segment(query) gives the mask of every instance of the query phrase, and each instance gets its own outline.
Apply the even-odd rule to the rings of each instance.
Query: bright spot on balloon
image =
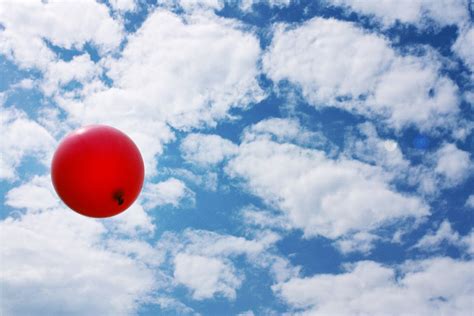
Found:
[[[397,142],[396,142],[392,140],[388,140],[384,141],[384,147],[386,150],[391,152],[396,150],[398,146]]]

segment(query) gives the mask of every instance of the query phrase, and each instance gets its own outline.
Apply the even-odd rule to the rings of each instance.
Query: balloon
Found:
[[[91,125],[79,129],[66,136],[59,145],[53,157],[52,164],[52,182],[57,193],[66,205],[76,212],[89,217],[102,218],[116,215],[127,209],[136,199],[141,191],[144,179],[144,166],[142,157],[137,147],[129,137],[120,131],[112,127],[101,125]]]

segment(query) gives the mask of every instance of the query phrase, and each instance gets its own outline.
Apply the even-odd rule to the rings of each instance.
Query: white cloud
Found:
[[[31,89],[35,87],[35,81],[29,78],[24,78],[26,79],[23,79],[17,83],[10,85],[10,89]]]
[[[472,169],[471,164],[470,157],[469,153],[464,151],[457,148],[455,144],[445,143],[447,144],[442,145],[435,154],[437,160],[435,169],[436,173],[441,175],[448,186],[453,186],[461,183],[468,178]]]
[[[13,207],[26,208],[31,210],[17,218],[8,217],[0,222],[1,239],[8,242],[2,243],[1,264],[2,300],[1,311],[6,314],[30,314],[39,312],[52,315],[68,313],[72,315],[95,314],[105,314],[124,315],[132,313],[137,310],[139,301],[154,287],[153,273],[144,265],[128,257],[106,249],[100,245],[103,240],[106,229],[99,221],[82,216],[63,208],[58,207],[58,203],[53,202],[54,198],[48,197],[48,189],[44,188],[45,178],[35,177],[31,182],[10,191],[7,195],[7,204]],[[33,200],[39,193],[43,198],[38,201]]]
[[[366,122],[358,126],[358,132],[361,134],[356,136],[350,134],[346,136],[346,145],[344,149],[344,156],[351,158],[355,158],[364,162],[382,167],[385,171],[398,180],[411,186],[423,195],[432,197],[440,193],[442,189],[453,187],[464,181],[469,176],[470,168],[470,161],[468,153],[460,150],[453,144],[445,144],[435,152],[431,153],[425,153],[425,157],[420,165],[412,164],[402,151],[397,142],[391,139],[384,139],[379,136],[375,128],[372,124]]]
[[[306,315],[354,315],[358,314],[371,315],[467,315],[471,313],[474,306],[472,300],[474,289],[472,285],[474,278],[474,266],[472,261],[463,261],[446,258],[434,258],[420,261],[410,261],[396,268],[385,267],[378,263],[371,261],[362,261],[348,266],[345,273],[339,274],[325,274],[304,278],[293,278],[287,282],[275,285],[272,289],[291,306],[300,310]]]
[[[474,210],[474,194],[471,194],[467,199],[465,203],[466,206],[470,208],[473,208]]]
[[[469,67],[472,72],[474,72],[474,54],[472,48],[472,43],[474,43],[474,27],[465,27],[459,31],[460,33],[456,41],[452,46],[452,50],[463,60],[467,67]]]
[[[194,10],[204,9],[221,10],[224,6],[224,1],[220,0],[181,0],[177,1],[168,1],[171,2],[167,5],[175,5],[178,3],[181,8],[188,12]]]
[[[109,2],[113,9],[118,11],[121,12],[133,11],[137,9],[137,1],[135,0],[109,0]]]
[[[110,231],[131,237],[134,237],[140,234],[152,235],[155,230],[155,226],[152,221],[152,219],[138,202],[136,202],[125,211],[107,220],[108,228]]]
[[[252,11],[255,4],[266,5],[270,7],[274,7],[281,8],[287,6],[291,3],[291,0],[243,0],[238,2],[241,10],[242,10],[247,13],[251,12]]]
[[[242,280],[235,275],[232,266],[226,264],[221,260],[214,258],[210,258],[202,256],[191,255],[180,253],[175,257],[174,261],[175,265],[174,276],[177,282],[186,286],[192,290],[194,299],[199,300],[211,298],[217,293],[229,299],[235,299],[236,295],[235,289],[239,287]]]
[[[220,234],[210,231],[186,229],[182,234],[165,233],[157,245],[157,249],[166,252],[174,266],[174,280],[177,285],[184,285],[190,290],[194,299],[198,300],[207,299],[220,295],[231,300],[235,299],[236,292],[246,277],[243,270],[238,270],[233,263],[233,259],[244,256],[250,264],[260,268],[268,269],[277,281],[283,281],[297,274],[299,269],[291,266],[288,260],[273,253],[272,247],[279,238],[276,234],[269,232],[261,232],[252,239]]]
[[[437,231],[431,234],[427,234],[420,239],[414,247],[421,248],[427,250],[435,250],[440,247],[443,242],[450,244],[455,245],[459,242],[460,237],[458,233],[453,230],[448,220],[444,220],[440,225]]]
[[[465,251],[470,255],[474,254],[474,229],[468,234],[464,236],[460,236],[460,234],[452,229],[450,222],[448,220],[444,220],[439,226],[435,232],[428,233],[421,238],[414,246],[414,248],[419,248],[425,251],[435,251],[439,249],[443,244],[447,244],[452,246],[457,247],[461,250]]]
[[[248,310],[243,312],[242,312],[237,315],[239,316],[255,316],[254,312],[252,310]]]
[[[107,87],[94,81],[86,85],[79,96],[64,96],[55,100],[69,115],[70,121],[80,125],[98,122],[115,126],[130,135],[137,144],[143,154],[147,176],[156,175],[157,156],[162,153],[164,144],[174,139],[174,135],[169,126],[187,130],[191,128],[216,125],[217,120],[229,118],[229,112],[233,107],[246,108],[250,103],[259,101],[264,95],[255,78],[258,74],[257,64],[260,56],[259,42],[255,36],[242,30],[241,26],[236,22],[200,12],[180,17],[162,10],[157,10],[149,15],[139,30],[128,37],[128,41],[121,55],[116,58],[111,57],[102,62],[108,75],[113,81],[113,87]]]
[[[196,10],[214,10],[218,11],[223,9],[226,4],[237,5],[240,9],[246,13],[252,13],[255,4],[266,5],[270,7],[279,7],[279,8],[287,6],[290,4],[291,0],[244,0],[240,1],[224,0],[179,0],[177,1],[165,0],[164,4],[169,7],[174,7],[178,6],[187,12],[190,12]]]
[[[53,210],[64,206],[58,198],[55,192],[49,174],[42,176],[35,176],[28,181],[8,191],[5,197],[5,204],[13,208],[20,209],[24,209],[30,212],[39,212],[47,210]],[[138,202],[135,202],[131,207],[124,212],[112,218],[103,221],[109,231],[119,234],[123,236],[133,237],[139,234],[150,234],[154,232],[155,227],[151,219]],[[73,212],[71,209],[67,212]]]
[[[159,305],[163,309],[172,311],[172,313],[182,315],[199,315],[201,314],[195,312],[193,309],[176,299],[172,297],[164,296],[160,296],[148,302],[149,303],[155,303]]]
[[[160,241],[158,248],[168,251],[173,258],[179,253],[184,253],[201,256],[210,257],[216,257],[222,259],[244,255],[251,261],[255,259],[262,253],[272,246],[279,238],[275,233],[263,231],[253,239],[249,239],[202,230],[186,229],[183,233],[179,235],[167,232]]]
[[[460,246],[465,248],[467,253],[472,256],[474,256],[474,229],[471,229],[471,232],[468,234],[460,238]]]
[[[92,219],[78,214],[62,206],[55,194],[49,176],[34,176],[31,180],[7,191],[5,204],[16,209],[25,209],[21,213],[14,212],[0,222],[0,237],[2,241],[0,267],[2,271],[0,275],[2,286],[0,314],[30,314],[41,313],[51,315],[68,314],[72,315],[99,314],[128,315],[136,312],[140,303],[144,301],[156,287],[155,272],[149,267],[158,265],[164,258],[158,251],[145,242],[135,239],[118,239],[117,236],[135,237],[139,233],[151,233],[154,227],[140,205],[136,204],[122,214],[107,221]]]
[[[218,186],[218,175],[216,172],[212,172],[208,169],[204,169],[204,173],[200,174],[197,174],[189,170],[181,168],[171,168],[169,169],[164,169],[163,172],[164,174],[168,174],[174,177],[185,180],[185,181],[190,183],[203,189],[211,191],[216,191]]]
[[[439,0],[435,1],[427,0],[413,0],[409,1],[387,0],[380,1],[374,0],[331,0],[332,4],[343,6],[356,12],[375,17],[386,27],[392,25],[396,22],[415,24],[421,27],[428,27],[431,20],[440,26],[463,24],[469,21],[468,1],[464,0]]]
[[[156,269],[155,272],[162,272],[157,269],[159,265],[163,263],[165,259],[164,253],[159,251],[155,248],[148,242],[137,239],[109,239],[105,241],[107,248],[115,252],[135,258],[139,262]],[[162,284],[159,286],[166,286],[166,284]]]
[[[261,121],[245,129],[241,139],[246,142],[252,141],[258,138],[265,138],[280,142],[294,142],[298,144],[313,146],[313,147],[324,144],[326,140],[321,134],[307,130],[295,119],[270,118]]]
[[[403,176],[410,167],[410,161],[405,158],[397,142],[392,139],[384,139],[379,136],[375,127],[375,126],[369,123],[363,123],[358,126],[358,129],[361,134],[361,137],[350,136],[345,139],[347,144],[344,149],[348,157],[354,157],[365,162],[383,167],[387,171],[393,172],[395,176]]]
[[[260,210],[252,206],[248,206],[242,210],[242,217],[244,222],[248,225],[258,226],[263,228],[280,229],[288,230],[291,229],[291,224],[287,220],[283,213],[281,214],[274,212],[264,210]]]
[[[315,106],[333,106],[365,115],[374,118],[383,119],[392,126],[399,129],[412,124],[423,130],[428,130],[434,127],[446,127],[458,112],[458,94],[456,85],[449,79],[440,74],[440,64],[435,54],[429,52],[421,57],[399,55],[383,37],[368,33],[351,23],[332,19],[314,18],[294,28],[283,24],[276,25],[272,44],[263,59],[264,70],[273,81],[287,80],[300,86],[305,97]]]
[[[223,235],[207,231],[194,231],[190,230],[184,233],[187,240],[185,251],[189,253],[197,254],[214,257],[215,256],[234,256],[244,254],[250,258],[254,257],[261,253],[269,247],[279,239],[278,235],[273,233],[265,232],[260,236],[254,240],[248,240],[242,237],[237,237],[229,235]]]
[[[180,148],[184,158],[188,161],[204,166],[219,163],[223,160],[233,155],[237,152],[237,146],[230,141],[217,135],[194,134],[190,134],[185,137],[181,143]]]
[[[364,254],[368,254],[375,247],[374,242],[380,239],[378,236],[365,232],[359,232],[349,237],[341,238],[335,242],[336,247],[340,250],[341,253],[346,254],[354,252],[359,252]]]
[[[0,133],[2,136],[2,140],[0,143],[0,149],[1,153],[0,160],[0,179],[12,180],[17,178],[16,169],[20,166],[25,157],[35,157],[37,161],[45,165],[49,164],[49,159],[52,154],[56,141],[44,127],[29,119],[25,113],[16,109],[0,107]]]
[[[149,16],[141,28],[130,39],[120,59],[110,61],[110,69],[108,73],[118,87],[124,90],[139,103],[142,110],[153,108],[161,118],[177,128],[197,126],[203,123],[213,123],[215,119],[225,118],[228,110],[233,106],[245,107],[248,103],[259,99],[263,96],[255,77],[258,73],[256,65],[260,51],[257,39],[253,35],[237,30],[238,25],[210,15],[194,15],[186,17],[186,23],[179,17],[167,12],[158,10]]]
[[[92,0],[86,0],[78,2],[70,1],[11,1],[0,2],[0,22],[5,29],[0,34],[0,52],[11,58],[22,67],[36,67],[42,69],[47,69],[49,63],[57,58],[45,43],[44,38],[55,45],[66,48],[81,48],[87,42],[91,42],[97,46],[102,53],[115,49],[120,44],[122,37],[122,26],[115,20],[111,18],[108,12],[108,8],[104,5]]]
[[[124,315],[136,311],[138,301],[153,288],[153,273],[144,266],[125,256],[108,251],[97,245],[100,241],[104,228],[100,223],[83,217],[65,209],[56,209],[34,214],[30,212],[18,219],[8,218],[0,222],[1,239],[7,242],[2,243],[1,265],[2,299],[2,314],[34,314],[39,312],[50,315],[63,314],[79,315],[90,314],[105,314]]]
[[[168,204],[177,207],[185,200],[192,201],[190,202],[194,203],[194,192],[189,189],[185,184],[185,183],[175,178],[171,178],[164,181],[156,183],[150,183],[146,184],[144,191],[142,195],[145,202],[144,204],[146,208],[151,209],[160,206]]]
[[[419,198],[403,195],[391,189],[390,178],[379,168],[353,160],[342,158],[335,160],[329,159],[323,151],[307,149],[291,144],[280,144],[263,139],[240,144],[239,154],[229,162],[226,168],[227,173],[232,177],[241,178],[250,192],[262,198],[265,202],[282,210],[286,215],[292,226],[303,230],[306,237],[320,235],[330,238],[337,238],[349,233],[363,231],[367,232],[397,220],[410,218],[416,219],[429,214],[428,207]]]
[[[60,206],[52,185],[49,176],[34,176],[31,180],[8,191],[5,197],[5,204],[11,207],[19,209],[24,209],[32,211],[39,211]]]
[[[41,87],[46,95],[51,95],[61,90],[59,89],[74,80],[80,83],[88,82],[97,77],[100,71],[99,67],[91,60],[88,54],[85,54],[74,57],[71,61],[67,62],[60,60],[55,62],[51,62],[44,73],[44,78],[41,84]]]

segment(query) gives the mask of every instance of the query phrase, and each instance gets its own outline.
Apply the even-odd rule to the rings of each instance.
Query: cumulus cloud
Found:
[[[168,6],[178,6],[182,9],[188,12],[195,10],[220,10],[224,7],[225,3],[225,1],[221,0],[180,0],[178,1],[165,1],[164,3]]]
[[[238,270],[233,260],[238,257],[244,257],[248,262],[257,267],[269,269],[271,274],[279,281],[283,281],[297,274],[298,268],[292,267],[288,260],[279,256],[271,250],[274,244],[280,237],[272,232],[263,232],[251,239],[201,230],[186,229],[181,235],[169,232],[165,233],[158,243],[157,248],[167,253],[170,261],[173,265],[173,276],[175,284],[187,287],[190,291],[193,299],[198,300],[208,299],[219,296],[232,300],[236,298],[236,292],[245,280],[245,274],[243,270]]]
[[[390,182],[391,178],[380,169],[356,160],[347,159],[342,157],[336,160],[327,157],[323,151],[305,148],[289,143],[280,144],[265,138],[259,138],[250,142],[244,142],[240,145],[238,155],[229,161],[226,170],[229,176],[243,180],[246,188],[252,193],[260,197],[270,205],[282,210],[293,227],[302,229],[307,237],[319,235],[334,239],[350,233],[362,231],[368,232],[393,221],[411,218],[416,219],[429,214],[429,207],[417,197],[404,195],[391,189]]]
[[[205,173],[195,173],[187,169],[181,168],[172,168],[168,169],[164,169],[163,172],[164,174],[168,174],[179,179],[181,179],[191,184],[199,187],[206,190],[212,191],[216,191],[218,187],[218,174],[207,169],[202,169]]]
[[[450,222],[448,220],[444,220],[439,226],[437,230],[426,234],[414,245],[414,248],[418,248],[427,251],[434,251],[439,250],[441,246],[445,245],[449,245],[457,247],[462,250],[466,250],[468,254],[473,254],[473,249],[474,243],[473,239],[474,233],[472,230],[470,234],[464,236],[460,236],[460,234],[452,229]]]
[[[32,314],[40,312],[46,314],[107,314],[124,315],[136,311],[138,301],[153,288],[153,273],[144,266],[126,256],[109,251],[97,245],[105,228],[98,222],[90,220],[65,209],[60,208],[35,214],[29,213],[18,219],[8,218],[0,222],[1,239],[9,241],[2,245],[1,263],[2,271],[0,278],[2,282],[2,314]]]
[[[354,157],[365,162],[383,167],[386,171],[390,171],[394,172],[394,175],[402,176],[406,174],[406,170],[411,166],[410,161],[405,157],[398,144],[395,140],[380,138],[374,125],[370,123],[363,123],[358,126],[358,131],[361,134],[357,137],[353,134],[346,137],[346,142],[347,144],[344,149],[345,153],[350,157]]]
[[[187,187],[185,183],[175,178],[171,178],[162,182],[154,183],[148,183],[145,188],[143,194],[143,198],[145,201],[145,207],[151,209],[157,206],[160,206],[168,204],[173,206],[178,207],[182,201],[187,200],[194,204],[194,192]]]
[[[117,11],[122,12],[124,12],[133,11],[137,9],[137,0],[110,0],[109,2],[112,8]]]
[[[34,176],[31,180],[8,191],[5,197],[5,204],[14,208],[38,211],[59,206],[59,202],[54,192],[50,178],[47,176]]]
[[[58,104],[67,112],[71,121],[77,124],[83,124],[100,122],[113,125],[128,133],[136,142],[144,157],[146,174],[151,177],[156,174],[156,156],[162,153],[164,144],[174,139],[174,134],[170,127],[186,130],[191,128],[215,125],[216,121],[228,118],[232,107],[245,108],[251,103],[258,102],[264,95],[255,77],[258,73],[257,64],[260,52],[259,43],[255,36],[241,30],[238,23],[214,16],[201,13],[181,17],[162,10],[157,10],[150,14],[138,31],[130,36],[120,56],[108,59],[102,62],[107,74],[113,82],[113,87],[108,87],[93,81],[84,87],[78,98],[65,96],[57,99]]]
[[[175,1],[167,0],[163,2],[167,6],[172,8],[178,6],[182,9],[188,12],[196,10],[213,10],[218,11],[223,9],[225,5],[229,5],[236,6],[241,10],[246,13],[252,13],[255,5],[257,4],[264,5],[271,7],[277,7],[281,8],[289,5],[292,0],[244,0],[240,1],[224,0],[181,0]]]
[[[241,210],[243,220],[247,225],[273,229],[274,230],[288,230],[292,228],[292,226],[287,220],[284,214],[278,213],[272,211],[266,210],[261,210],[252,206],[248,206]]]
[[[444,181],[446,181],[447,185],[456,185],[461,183],[468,178],[472,169],[471,166],[470,156],[468,152],[458,149],[456,145],[452,144],[446,143],[438,149],[435,154],[436,158],[436,163],[435,172],[442,176]]]
[[[397,267],[387,267],[372,261],[362,261],[346,266],[346,271],[341,274],[323,274],[305,278],[294,278],[286,282],[273,286],[273,290],[292,307],[302,311],[301,314],[310,315],[354,315],[358,314],[379,315],[418,315],[439,314],[466,315],[470,313],[473,307],[472,298],[474,294],[474,289],[472,285],[474,278],[473,261],[465,261],[448,258],[433,258],[419,261],[409,261]]]
[[[469,16],[468,1],[464,0],[446,0],[440,1],[420,0],[408,1],[386,0],[382,1],[372,0],[329,0],[333,4],[338,5],[359,13],[375,17],[378,20],[386,27],[393,25],[397,22],[404,23],[414,24],[421,27],[429,27],[432,21],[437,25],[441,26],[463,24],[469,22]]]
[[[368,135],[370,151],[375,149],[379,152],[374,157],[373,152],[365,154],[381,163],[382,167],[390,166],[392,172],[386,171],[382,168],[343,156],[336,159],[331,158],[323,151],[300,146],[288,142],[306,143],[317,135],[302,128],[296,120],[270,119],[245,128],[240,146],[232,145],[225,141],[227,147],[232,148],[233,155],[224,167],[225,172],[232,178],[241,180],[244,187],[251,193],[263,199],[267,205],[279,210],[280,214],[249,208],[242,211],[244,221],[251,225],[275,229],[302,229],[306,237],[322,236],[333,239],[340,239],[336,244],[342,252],[360,251],[365,253],[369,252],[378,238],[370,232],[399,220],[417,220],[429,214],[429,208],[422,199],[397,192],[390,185],[396,173],[410,164],[396,147],[391,149],[392,153],[385,149],[383,143],[370,125],[364,127]],[[204,138],[197,138],[193,145],[197,150],[193,156],[207,155],[209,151],[199,144]],[[220,154],[218,159],[212,159],[215,164],[224,156]],[[363,147],[356,143],[354,147]],[[213,136],[223,142],[221,138]]]
[[[381,238],[376,235],[365,232],[360,232],[348,237],[341,238],[335,242],[335,246],[339,249],[341,253],[346,254],[354,252],[359,252],[364,254],[368,254],[375,247],[374,243]]]
[[[108,243],[118,243],[120,240],[106,234],[108,230],[107,224],[97,220],[85,217],[63,207],[52,193],[52,188],[48,177],[35,177],[31,180],[9,191],[6,196],[6,204],[14,208],[27,210],[18,215],[5,217],[0,223],[1,240],[9,241],[1,244],[1,267],[2,297],[1,312],[7,314],[34,314],[38,312],[51,315],[64,314],[78,315],[91,314],[103,314],[126,315],[136,312],[139,305],[155,287],[154,273],[148,266],[149,261],[136,258],[145,258],[146,248],[137,241],[134,250],[142,255],[133,259],[129,256],[132,252],[124,246],[106,247]],[[133,222],[125,225],[132,225],[137,223]]]
[[[22,209],[32,213],[36,213],[48,210],[52,210],[65,207],[58,198],[55,192],[49,175],[35,176],[31,179],[15,187],[8,191],[5,197],[5,204],[16,209]],[[109,231],[125,236],[131,237],[141,234],[150,234],[154,232],[155,227],[150,217],[144,210],[140,203],[136,202],[127,211],[104,221],[104,223]]]
[[[0,179],[5,180],[14,180],[17,176],[17,169],[26,157],[33,157],[41,164],[49,164],[49,159],[56,143],[55,139],[52,136],[43,126],[32,120],[22,111],[12,108],[7,108],[0,106],[0,133],[2,136],[2,140],[0,143],[0,149],[1,153],[0,160]]]
[[[459,32],[460,33],[458,37],[452,47],[452,50],[462,59],[466,66],[470,69],[473,74],[474,72],[474,54],[470,48],[470,47],[474,41],[474,27],[466,27],[462,28]],[[471,75],[472,79],[474,75]]]
[[[241,283],[241,279],[236,276],[232,267],[226,264],[219,259],[193,255],[183,254],[178,254],[175,258],[175,264],[174,277],[177,282],[186,286],[192,290],[194,299],[199,300],[213,297],[217,293],[221,294],[225,297],[231,299],[235,299],[236,295],[235,289],[239,287]]]
[[[446,126],[458,112],[458,93],[456,85],[448,78],[440,74],[440,64],[435,56],[428,53],[423,57],[398,54],[383,37],[369,33],[351,23],[318,17],[295,27],[282,24],[276,25],[272,43],[263,59],[263,67],[270,78],[275,81],[287,80],[301,87],[303,94],[309,102],[318,107],[333,106],[375,118],[382,118],[390,125],[398,129],[411,125],[415,125],[422,130],[429,130],[434,127]]]
[[[108,220],[106,224],[109,231],[114,232],[121,235],[129,237],[134,237],[141,234],[152,235],[155,231],[155,225],[153,224],[151,216],[146,212],[143,206],[140,203],[136,202],[125,211],[121,213]]]
[[[44,73],[44,77],[41,83],[41,87],[47,96],[60,92],[62,88],[72,81],[79,83],[83,83],[91,81],[98,76],[101,70],[98,65],[93,62],[88,54],[83,54],[73,58],[71,61],[66,62],[61,60],[50,63]]]
[[[262,97],[262,93],[255,78],[257,74],[256,64],[260,51],[257,39],[251,34],[237,30],[238,25],[213,16],[201,15],[191,15],[185,20],[168,12],[158,10],[149,16],[139,31],[130,37],[121,57],[110,61],[108,74],[114,81],[115,85],[125,91],[139,103],[142,111],[151,107],[165,120],[175,127],[180,128],[196,126],[203,123],[212,123],[216,118],[224,119],[228,110],[233,106],[245,107],[249,102],[255,101]]]
[[[467,199],[465,203],[466,206],[474,209],[474,194],[471,194]]]
[[[325,137],[319,133],[310,131],[303,127],[296,119],[280,118],[269,118],[250,126],[245,129],[241,138],[244,142],[249,142],[258,138],[265,138],[279,142],[293,142],[302,145],[306,145],[314,147],[319,147],[326,143]]]
[[[266,5],[270,7],[275,7],[282,8],[288,6],[291,2],[291,0],[241,0],[243,1],[239,1],[239,3],[240,9],[247,13],[252,11],[255,5],[258,4],[263,5],[261,4]]]
[[[102,53],[113,50],[120,44],[123,35],[122,26],[109,15],[107,6],[92,0],[87,0],[79,2],[37,1],[3,1],[0,5],[0,22],[4,28],[0,35],[0,52],[9,57],[22,67],[36,67],[43,70],[47,68],[49,63],[55,60],[57,56],[48,48],[45,39],[54,45],[68,49],[75,48],[81,49],[86,42],[94,43]]]
[[[183,154],[183,156],[186,160],[203,166],[212,164],[216,164],[229,157],[235,154],[237,150],[237,146],[230,141],[217,135],[193,134],[188,134],[181,143],[180,149]]]
[[[258,25],[287,19],[282,7],[290,5],[290,0],[248,1],[161,1],[156,7],[137,0],[123,0],[67,2],[6,0],[0,3],[0,54],[15,64],[11,84],[0,96],[0,103],[24,92],[40,93],[41,106],[28,114],[12,107],[0,106],[0,179],[6,181],[4,204],[13,211],[0,220],[1,256],[0,264],[2,288],[0,314],[133,315],[155,304],[172,313],[194,313],[206,308],[215,299],[230,301],[244,315],[273,313],[265,307],[249,310],[237,296],[249,284],[265,287],[271,279],[273,293],[296,314],[417,314],[466,314],[473,310],[473,262],[465,260],[474,254],[474,231],[456,231],[448,220],[442,220],[417,241],[410,240],[411,249],[426,257],[448,245],[458,248],[461,259],[438,258],[410,261],[390,267],[370,260],[343,265],[344,273],[303,276],[302,271],[312,271],[313,263],[300,261],[307,253],[299,251],[300,241],[286,237],[293,230],[302,230],[304,239],[322,236],[343,254],[367,255],[395,232],[391,242],[400,242],[400,236],[436,211],[427,204],[432,195],[468,182],[472,170],[470,153],[465,149],[471,128],[467,115],[458,125],[459,95],[469,102],[472,98],[460,82],[461,93],[445,68],[454,57],[472,70],[471,31],[465,0],[415,1],[401,6],[399,1],[365,1],[333,0],[334,4],[378,20],[387,28],[399,22],[420,27],[458,25],[458,36],[450,50],[457,56],[440,55],[426,46],[395,48],[381,33],[373,33],[353,23],[318,17],[296,25],[278,24],[267,30]],[[74,127],[91,123],[110,124],[124,131],[138,144],[146,163],[146,180],[141,198],[125,212],[108,219],[97,220],[81,216],[67,209],[56,196],[48,175],[24,165],[29,157],[47,168],[57,139]],[[316,116],[294,110],[292,118],[267,118],[272,109],[256,109],[265,119],[246,127],[247,117],[237,123],[241,132],[239,144],[212,133],[212,129],[271,95],[276,99],[301,91],[306,102],[315,107],[335,107],[348,111],[344,148],[331,144],[329,135],[303,127],[303,122],[318,127]],[[195,204],[194,186],[211,191],[225,188],[232,197],[226,205],[237,227],[222,226],[219,233],[190,227],[179,232],[161,222],[158,240],[153,208],[165,206],[181,209]],[[439,148],[426,151],[417,165],[403,138],[406,127],[431,132]],[[170,145],[178,145],[189,171],[159,158]],[[261,9],[274,7],[271,20],[260,19]],[[214,12],[228,7],[237,18],[218,16]],[[474,198],[470,195],[465,206],[474,208]],[[441,139],[446,131],[457,141]],[[193,308],[180,302],[182,293]],[[361,114],[373,122],[360,124]],[[289,254],[286,258],[279,252],[282,245]],[[266,276],[254,281],[255,271]],[[300,14],[308,17],[310,5]],[[221,192],[205,192],[213,198]],[[280,303],[275,314],[284,313]],[[296,1],[291,7],[305,6]]]
[[[442,189],[454,187],[462,183],[471,176],[471,170],[472,172],[469,153],[458,148],[455,144],[447,143],[442,144],[436,151],[426,154],[421,164],[414,164],[410,161],[410,157],[405,155],[396,141],[392,139],[384,139],[379,136],[373,124],[366,122],[358,126],[357,133],[351,133],[346,136],[346,145],[343,152],[345,156],[357,159],[367,163],[379,166],[398,180],[408,184],[425,196],[439,195]]]

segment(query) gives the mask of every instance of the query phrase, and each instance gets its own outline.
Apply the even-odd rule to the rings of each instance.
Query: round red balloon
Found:
[[[94,125],[81,128],[69,134],[62,140],[53,157],[52,164],[52,181],[56,191],[65,204],[75,211],[86,216],[98,218],[110,217],[120,213],[127,209],[137,198],[141,190],[144,179],[144,166],[142,157],[137,147],[129,137],[117,129],[108,126],[98,125]]]

